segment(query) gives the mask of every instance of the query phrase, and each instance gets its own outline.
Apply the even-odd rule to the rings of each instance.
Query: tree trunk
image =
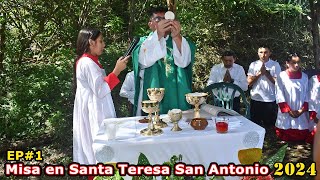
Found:
[[[4,70],[3,61],[4,63],[5,47],[5,41],[6,35],[5,37],[6,21],[6,13],[3,12],[2,15],[3,15],[3,19],[1,24],[0,25],[0,72],[3,72]]]
[[[128,36],[130,43],[131,41],[133,37],[132,38],[133,28],[134,21],[135,15],[134,17],[135,13],[135,0],[130,0],[129,5],[129,15],[128,30]]]
[[[175,13],[173,14],[177,14],[176,13],[177,0],[167,0],[167,5],[169,10]]]
[[[320,69],[320,42],[319,31],[320,7],[320,3],[318,2],[315,3],[313,0],[309,0],[310,5],[311,27],[311,31],[313,39],[313,50],[315,65],[316,69]]]

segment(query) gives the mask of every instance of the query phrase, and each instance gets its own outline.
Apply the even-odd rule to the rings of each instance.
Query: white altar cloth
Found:
[[[163,128],[164,133],[158,136],[144,136],[140,135],[140,130],[146,128],[148,124],[137,122],[143,117],[132,117],[105,119],[100,128],[99,132],[94,140],[93,147],[97,162],[128,162],[131,164],[137,164],[140,152],[145,154],[149,161],[152,165],[159,164],[170,160],[173,155],[182,155],[182,161],[187,164],[202,164],[207,169],[212,161],[218,164],[227,164],[232,162],[236,164],[240,164],[238,157],[238,151],[242,149],[253,148],[262,148],[265,134],[265,129],[254,123],[242,116],[224,116],[229,118],[229,131],[225,134],[220,134],[216,132],[214,121],[208,120],[208,125],[205,130],[199,131],[194,130],[186,121],[187,118],[193,117],[193,110],[183,111],[183,116],[178,125],[184,130],[176,132],[171,131],[173,123],[168,123],[169,127]],[[105,124],[116,120],[118,128],[115,140],[108,140]],[[201,110],[201,117],[205,117],[210,120],[213,116]],[[164,122],[167,119],[165,114],[164,118]]]

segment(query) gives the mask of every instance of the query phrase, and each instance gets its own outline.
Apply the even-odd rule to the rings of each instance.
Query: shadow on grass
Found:
[[[291,162],[295,164],[296,163],[304,163],[306,168],[305,170],[308,168],[313,161],[312,156],[313,149],[313,145],[305,142],[288,142],[288,144],[285,157],[283,163],[287,163]],[[276,153],[278,149],[287,143],[287,142],[282,141],[276,136],[275,131],[273,128],[267,128],[266,131],[265,139],[263,149],[263,159],[267,159],[266,158],[271,156]],[[307,172],[306,175],[302,177],[295,176],[287,177],[287,179],[314,179],[314,178],[307,175]]]

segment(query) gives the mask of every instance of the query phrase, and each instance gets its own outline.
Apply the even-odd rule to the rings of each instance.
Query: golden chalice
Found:
[[[182,117],[182,111],[179,109],[171,109],[173,110],[169,110],[168,114],[171,120],[174,124],[173,129],[172,127],[171,131],[179,131],[183,130],[179,127],[178,123],[179,121]]]
[[[208,95],[207,93],[202,93],[197,92],[193,93],[190,93],[186,94],[186,101],[190,104],[195,106],[194,111],[194,118],[200,118],[200,110],[199,106],[204,102],[205,102]]]
[[[147,136],[153,136],[162,134],[164,132],[160,129],[155,129],[154,125],[152,121],[152,113],[155,113],[157,110],[159,105],[158,101],[148,100],[144,100],[146,101],[142,101],[142,109],[144,112],[149,114],[148,117],[149,121],[148,128],[144,129],[140,131],[140,134]]]
[[[164,97],[165,89],[163,88],[148,88],[147,90],[147,94],[150,100],[154,100],[159,102],[160,105],[160,102],[163,98]],[[157,111],[155,113],[155,127],[158,128],[163,128],[169,126],[166,123],[161,120],[159,115],[160,113],[160,106]]]

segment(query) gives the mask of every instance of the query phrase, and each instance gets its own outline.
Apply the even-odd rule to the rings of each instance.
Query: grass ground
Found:
[[[312,156],[313,149],[313,145],[303,142],[289,142],[287,148],[285,157],[283,162],[284,164],[292,162],[293,164],[298,163],[304,163],[308,168],[313,161]],[[282,146],[287,143],[283,141],[280,141],[277,137],[273,128],[268,128],[270,129],[266,129],[266,134],[263,149],[263,158],[269,157],[275,153]],[[294,176],[288,178],[290,179],[313,179],[313,178],[307,175],[306,176],[300,177]]]

